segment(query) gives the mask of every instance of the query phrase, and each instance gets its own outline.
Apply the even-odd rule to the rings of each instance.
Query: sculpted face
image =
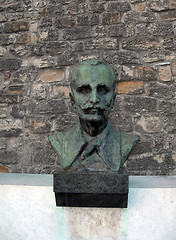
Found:
[[[79,118],[85,121],[104,121],[107,119],[111,109],[113,107],[115,96],[114,88],[115,86],[114,82],[115,82],[114,74],[111,68],[106,65],[102,64],[86,64],[84,65],[80,65],[73,75],[74,81],[71,86],[72,90],[71,97],[72,105],[76,110],[79,116]],[[89,60],[86,62],[90,63],[98,60]]]

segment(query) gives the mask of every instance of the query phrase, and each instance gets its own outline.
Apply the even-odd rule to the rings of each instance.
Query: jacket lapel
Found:
[[[66,132],[64,137],[63,140],[62,158],[62,164],[63,168],[66,168],[70,166],[77,158],[84,148],[87,143],[86,142],[82,135],[79,125],[77,124],[76,126]]]
[[[117,171],[120,167],[121,163],[121,136],[120,132],[110,126],[108,130],[107,137],[106,135],[106,140],[102,145],[100,149],[100,153],[105,163],[112,169]]]

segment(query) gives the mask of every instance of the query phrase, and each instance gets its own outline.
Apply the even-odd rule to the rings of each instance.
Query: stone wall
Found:
[[[96,0],[24,0],[0,0],[0,164],[8,168],[10,172],[37,173],[51,173],[54,168],[59,165],[59,160],[47,140],[47,136],[53,132],[67,129],[77,121],[77,117],[71,108],[69,100],[69,84],[70,72],[73,66],[83,60],[94,57],[102,59],[113,66],[116,72],[119,83],[117,87],[117,99],[110,119],[117,128],[140,136],[141,140],[126,165],[130,174],[176,174],[176,100],[175,96],[176,68],[176,0],[130,0],[126,1]]]

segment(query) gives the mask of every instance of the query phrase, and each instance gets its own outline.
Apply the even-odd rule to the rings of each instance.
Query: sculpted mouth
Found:
[[[86,114],[95,114],[102,115],[102,114],[104,110],[103,110],[99,108],[87,108],[89,109],[85,109],[84,112]]]

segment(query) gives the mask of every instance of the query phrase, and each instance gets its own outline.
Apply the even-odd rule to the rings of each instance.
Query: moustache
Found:
[[[104,106],[100,105],[87,105],[83,108],[81,109],[83,110],[85,114],[101,114],[99,115],[103,114],[103,113],[105,110]]]
[[[103,110],[105,110],[105,107],[102,105],[86,105],[81,108],[83,111],[84,111],[92,109]]]

